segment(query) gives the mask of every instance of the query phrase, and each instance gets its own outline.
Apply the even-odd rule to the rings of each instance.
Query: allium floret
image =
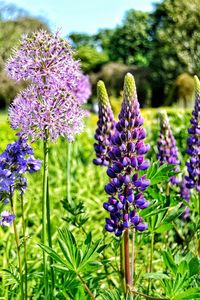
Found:
[[[32,85],[20,93],[14,100],[9,109],[9,115],[11,127],[15,129],[20,129],[21,133],[34,139],[45,139],[46,136],[45,131],[47,130],[52,141],[55,141],[60,135],[66,137],[70,141],[74,139],[74,135],[81,132],[84,127],[83,118],[87,115],[86,111],[82,109],[80,105],[66,89],[62,88],[53,88],[46,86],[42,88]]]
[[[178,149],[176,146],[176,142],[172,132],[167,114],[164,110],[160,114],[160,130],[159,139],[157,143],[158,151],[157,157],[161,165],[165,164],[164,163],[177,165],[177,167],[175,167],[174,171],[178,172],[179,168],[180,162],[178,158]],[[179,182],[178,177],[174,176],[170,178],[170,182],[173,184],[178,184]]]
[[[144,198],[143,191],[149,186],[150,182],[145,175],[139,176],[139,170],[146,170],[149,166],[149,161],[145,159],[145,155],[149,150],[149,145],[144,143],[144,139],[146,135],[145,129],[142,128],[143,122],[143,118],[141,117],[134,79],[132,75],[128,73],[125,78],[123,101],[115,132],[112,136],[112,150],[110,154],[111,163],[107,170],[107,173],[110,178],[110,182],[105,186],[105,190],[109,195],[108,202],[105,202],[103,206],[110,214],[110,218],[106,219],[105,229],[110,232],[114,232],[116,236],[120,236],[126,228],[133,227],[138,231],[142,231],[146,230],[148,226],[139,215],[139,210],[146,208],[149,204],[149,201]]]
[[[94,164],[108,166],[113,155],[114,155],[111,150],[112,149],[112,145],[111,136],[113,135],[115,128],[116,121],[115,121],[113,113],[108,96],[104,83],[100,80],[97,85],[97,93],[99,106],[99,110],[98,115],[99,115],[97,125],[98,126],[96,130],[95,137],[97,143],[94,144],[94,148],[96,153],[96,159],[93,160]]]
[[[30,136],[34,139],[45,139],[47,132],[51,140],[55,141],[59,135],[67,137],[69,141],[73,140],[75,135],[83,130],[83,117],[88,114],[81,108],[81,104],[86,101],[89,96],[91,91],[88,77],[82,74],[80,68],[79,61],[75,61],[73,57],[73,53],[70,46],[66,40],[62,39],[58,32],[54,35],[45,31],[41,31],[28,35],[24,36],[20,42],[19,48],[13,51],[13,55],[8,61],[6,67],[8,73],[13,80],[28,80],[33,83],[15,98],[10,108],[9,113],[11,125],[14,129],[20,129],[21,133],[25,135]]]
[[[13,50],[13,56],[7,61],[6,69],[11,78],[18,81],[21,80],[28,80],[38,85],[44,85],[42,84],[57,86],[63,86],[70,92],[77,87],[77,79],[80,75],[80,69],[79,62],[74,60],[72,50],[69,44],[65,39],[61,38],[59,32],[55,34],[48,33],[47,31],[41,30],[31,34],[25,35],[20,41],[19,47]]]
[[[190,122],[192,126],[187,130],[190,135],[187,140],[187,143],[188,147],[185,151],[190,155],[190,159],[186,164],[188,172],[188,176],[185,176],[186,181],[187,181],[186,185],[189,189],[194,188],[199,192],[200,192],[200,84],[199,80],[196,75],[195,78],[195,104],[194,108]]]
[[[86,103],[86,102],[89,98],[91,95],[91,85],[90,80],[88,75],[84,75],[83,73],[80,73],[80,75],[78,79],[77,86],[78,87],[74,88],[73,92],[72,92],[75,98],[76,99],[77,99],[80,104],[82,103]]]

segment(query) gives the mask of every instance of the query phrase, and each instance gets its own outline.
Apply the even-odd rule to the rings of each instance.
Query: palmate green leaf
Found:
[[[167,182],[170,178],[171,177],[177,174],[177,172],[173,172],[175,165],[164,164],[161,166],[160,167],[158,162],[156,162],[152,164],[152,165],[149,169],[147,173],[147,178],[151,180],[150,186],[160,183],[165,182]]]
[[[66,227],[65,229],[59,229],[59,236],[58,240],[60,248],[63,254],[65,259],[62,259],[54,250],[49,247],[44,245],[39,246],[48,253],[56,263],[54,267],[62,271],[66,271],[69,270],[74,272],[77,274],[84,271],[88,264],[94,264],[97,257],[103,250],[106,246],[102,244],[102,239],[97,240],[95,243],[92,243],[92,238],[91,233],[87,235],[85,242],[80,250],[78,246],[73,235]]]
[[[59,237],[58,241],[61,249],[65,257],[65,258],[70,266],[70,270],[77,272],[77,270],[81,260],[81,253],[77,246],[75,239],[71,232],[65,228],[63,229],[58,229]]]
[[[196,274],[200,271],[200,262],[198,258],[197,257],[193,257],[189,262],[189,266],[190,276],[192,276]]]
[[[87,252],[86,250],[83,254],[82,260],[79,266],[78,270],[81,271],[83,270],[85,266],[95,260],[99,254],[100,253],[102,252],[105,247],[105,245],[101,245],[102,241],[102,239],[98,239],[93,245],[90,245],[90,250],[89,248]]]
[[[63,260],[51,247],[41,244],[39,244],[40,248],[44,250],[44,251],[48,253],[48,254],[54,261],[58,263],[62,266],[66,268],[67,267],[68,269],[72,269],[70,268],[72,267],[70,263],[68,263],[68,261]]]
[[[165,219],[165,223],[169,223],[173,221],[182,214],[185,208],[181,205],[183,204],[181,203],[179,204],[173,208],[170,208],[170,209]]]
[[[156,229],[155,232],[158,233],[162,233],[169,230],[173,228],[173,225],[169,223],[164,223],[166,224],[163,224]]]
[[[120,294],[117,289],[115,291],[105,290],[100,294],[102,300],[121,300]]]
[[[173,300],[188,300],[199,299],[200,297],[200,288],[189,288],[187,291],[183,292],[182,292],[178,295],[173,298]]]
[[[176,275],[177,269],[177,267],[173,259],[172,255],[170,251],[163,251],[162,254],[164,262],[166,267],[169,268],[172,273],[172,274]]]
[[[146,273],[144,276],[144,278],[158,280],[166,279],[170,279],[171,278],[167,275],[161,272],[153,273],[153,272],[151,273]]]

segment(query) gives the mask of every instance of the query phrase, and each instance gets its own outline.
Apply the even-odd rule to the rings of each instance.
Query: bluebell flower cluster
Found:
[[[99,113],[98,111],[99,116],[98,120],[97,125],[98,126],[96,130],[95,137],[97,143],[94,144],[94,148],[96,153],[96,159],[93,160],[93,163],[97,165],[101,165],[108,166],[110,163],[110,156],[109,158],[108,153],[111,149],[112,145],[111,137],[114,132],[116,123],[112,110],[108,96],[104,83],[100,80],[97,85],[97,92],[99,104]]]
[[[41,161],[34,158],[34,153],[32,148],[28,144],[27,138],[20,136],[18,140],[12,144],[8,144],[6,149],[0,156],[0,202],[6,204],[8,203],[10,198],[14,193],[15,190],[18,190],[22,195],[25,191],[27,186],[27,181],[25,177],[24,178],[24,173],[31,173],[36,172],[40,169],[41,165]],[[15,216],[11,214],[6,210],[1,213],[1,225],[7,224],[10,225]]]
[[[149,145],[144,143],[144,139],[146,136],[146,132],[144,128],[142,128],[143,122],[143,118],[141,117],[134,79],[132,75],[128,73],[125,77],[123,101],[115,131],[111,138],[112,144],[112,149],[108,153],[111,163],[107,170],[107,174],[110,178],[110,182],[105,187],[105,191],[109,196],[108,201],[103,204],[103,206],[110,214],[110,218],[106,218],[106,222],[105,229],[110,232],[114,232],[115,236],[120,236],[126,228],[133,227],[138,231],[142,231],[146,230],[148,226],[139,215],[139,211],[145,208],[149,205],[149,201],[146,200],[142,192],[149,186],[150,182],[145,175],[140,176],[138,171],[145,170],[149,167],[149,161],[145,159],[145,155],[149,150]]]
[[[195,86],[196,96],[194,109],[192,113],[192,117],[190,121],[190,122],[192,126],[188,129],[188,133],[190,134],[190,137],[188,137],[187,142],[188,147],[185,151],[190,155],[190,159],[186,164],[188,172],[189,175],[185,177],[186,181],[187,181],[186,186],[190,189],[195,188],[197,192],[200,192],[200,84],[199,80],[195,75]]]
[[[173,170],[177,172],[179,171],[180,160],[179,162],[178,158],[178,149],[176,146],[176,142],[172,132],[170,126],[169,120],[166,112],[164,111],[160,113],[160,130],[159,139],[157,143],[158,151],[157,157],[161,165],[165,164],[164,163],[177,165],[177,167]],[[173,184],[178,184],[179,182],[178,178],[176,176],[172,176],[169,181]]]

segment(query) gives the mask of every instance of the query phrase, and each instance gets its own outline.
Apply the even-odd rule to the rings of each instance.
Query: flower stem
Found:
[[[49,192],[49,182],[47,179],[47,227],[48,237],[48,241],[49,247],[53,248],[52,247],[52,243],[51,232],[51,226],[50,213],[50,209]],[[53,295],[55,282],[54,274],[53,261],[52,257],[49,257],[49,259],[51,267],[50,266],[51,274],[51,279],[52,285],[51,296],[53,299]]]
[[[198,233],[197,236],[197,254],[200,259],[200,240],[198,236]],[[198,209],[199,207],[198,218],[199,218],[198,223],[200,220],[200,194],[199,192],[198,199]]]
[[[72,143],[68,142],[67,151],[67,200],[70,205],[71,203],[71,192],[70,194],[71,186],[71,179],[70,175],[71,171],[70,167],[71,159],[71,144]]]
[[[47,243],[47,194],[48,174],[48,164],[49,144],[49,139],[47,130],[44,132],[46,133],[46,137],[44,140],[44,161],[43,180],[43,196],[42,215],[42,242],[45,246]],[[44,277],[45,295],[45,299],[48,299],[48,279],[47,260],[47,255],[45,251],[43,249],[43,257],[44,273]]]
[[[132,250],[131,265],[131,287],[133,290],[134,286],[134,280],[135,264],[135,229],[133,229],[132,234]]]
[[[125,272],[126,288],[126,294],[128,294],[130,292],[131,280],[130,263],[129,252],[129,229],[127,228],[124,232],[124,254],[125,268]]]
[[[153,270],[153,261],[154,245],[154,239],[155,235],[153,231],[151,234],[151,243],[150,254],[149,269],[150,274]],[[150,293],[151,287],[151,281],[149,278],[148,290],[148,294]]]
[[[22,300],[24,299],[24,289],[23,278],[22,263],[20,249],[20,242],[17,230],[16,222],[14,218],[13,223],[15,239],[17,248],[18,263],[19,267],[20,279],[21,297]],[[14,216],[15,214],[15,212],[13,202],[12,192],[10,190],[10,195],[11,211]]]
[[[82,277],[78,274],[78,277],[82,283],[85,289],[91,298],[91,299],[96,300],[96,299],[92,293],[88,286]]]
[[[121,239],[120,248],[120,273],[121,279],[120,277],[122,284],[122,288],[124,292],[125,295],[126,288],[125,284],[124,269],[124,243],[123,239]]]
[[[21,203],[22,219],[22,224],[23,236],[24,252],[24,265],[25,269],[24,280],[25,285],[24,283],[25,289],[24,288],[25,293],[24,293],[25,295],[25,299],[27,299],[27,276],[28,272],[27,261],[27,251],[26,234],[26,226],[25,221],[24,206],[24,202],[23,195],[21,195]]]

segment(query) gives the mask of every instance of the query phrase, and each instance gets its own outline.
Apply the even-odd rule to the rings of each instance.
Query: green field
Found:
[[[113,290],[115,286],[120,287],[120,282],[118,277],[119,265],[119,240],[108,233],[104,233],[104,220],[107,215],[101,204],[108,199],[103,187],[108,181],[105,168],[94,166],[92,160],[95,155],[93,150],[94,136],[97,118],[92,113],[86,121],[85,132],[78,136],[75,142],[70,145],[71,152],[70,163],[70,190],[73,205],[66,210],[63,206],[63,200],[66,207],[67,199],[67,162],[68,144],[66,140],[60,139],[54,144],[50,145],[50,184],[51,218],[53,226],[53,237],[54,247],[59,253],[57,239],[57,228],[62,228],[66,226],[75,235],[77,242],[81,244],[85,234],[91,231],[94,241],[98,238],[104,238],[104,243],[109,245],[104,251],[99,263],[104,259],[107,263],[105,268],[100,264],[85,277],[94,290],[109,288]],[[28,187],[25,197],[25,211],[27,230],[29,282],[28,287],[30,299],[44,299],[41,295],[42,261],[42,252],[38,245],[40,241],[42,225],[42,169],[37,173],[28,177]],[[189,251],[195,253],[195,241],[191,238],[194,234],[193,221],[195,222],[195,212],[191,217],[191,222],[183,222],[180,218],[176,220],[175,228],[155,235],[154,272],[161,271],[165,268],[162,259],[161,251],[170,248],[174,253],[178,253],[184,256]],[[0,299],[20,299],[19,288],[17,281],[18,277],[13,229],[0,228],[0,265],[11,273],[0,270]],[[150,235],[147,233],[137,234],[136,241],[136,274],[135,278],[136,284],[141,292],[147,290],[148,280],[142,276],[148,271]],[[183,170],[186,157],[185,152],[187,132],[189,124],[190,112],[179,111],[175,109],[168,109],[172,129],[176,138]],[[147,140],[151,145],[151,150],[148,155],[152,162],[156,160],[156,144],[159,128],[159,123],[156,109],[143,109],[142,113],[145,119],[144,126],[147,130]],[[6,145],[15,139],[15,132],[9,127],[6,114],[2,113],[0,117],[0,148],[1,152],[5,149]],[[55,283],[59,286],[55,299],[90,299],[80,284],[73,298],[69,298],[69,282],[64,280],[65,284],[60,288],[59,281],[62,277],[58,271],[59,280]],[[42,142],[35,142],[33,146],[37,158],[43,159],[43,147]],[[163,286],[155,279],[153,285],[153,291],[163,294]],[[17,209],[17,228],[21,230],[20,210]],[[172,208],[178,203],[172,199]],[[16,199],[17,207],[21,204]],[[179,236],[185,237],[182,241]],[[105,278],[111,278],[107,282]],[[97,275],[99,273],[97,283]]]

